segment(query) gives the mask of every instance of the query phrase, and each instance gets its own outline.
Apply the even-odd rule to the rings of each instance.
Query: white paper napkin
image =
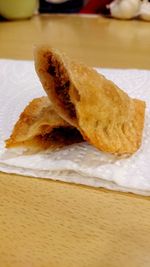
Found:
[[[45,94],[35,72],[33,62],[29,61],[0,60],[0,171],[25,175],[36,177],[45,178],[88,185],[96,187],[102,187],[110,189],[136,193],[144,195],[150,195],[150,118],[149,114],[150,108],[150,71],[144,70],[99,69],[105,76],[113,81],[132,96],[145,100],[147,104],[145,125],[143,141],[142,145],[138,152],[129,158],[123,159],[118,159],[114,156],[103,153],[85,142],[69,146],[53,152],[40,153],[33,155],[24,155],[18,152],[7,151],[4,147],[4,140],[8,138],[19,115],[31,99],[41,96]]]

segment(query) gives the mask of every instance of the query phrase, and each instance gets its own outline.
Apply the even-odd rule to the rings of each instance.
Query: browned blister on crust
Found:
[[[86,66],[86,65],[77,63],[58,51],[50,48],[47,46],[40,46],[35,51],[35,68],[43,86],[56,111],[61,117],[80,131],[84,139],[102,151],[121,155],[126,154],[132,154],[137,151],[141,144],[144,124],[145,102],[140,100],[130,98],[127,94],[111,81],[107,79],[102,75],[98,73],[93,69]]]
[[[54,110],[48,98],[49,97],[41,97],[32,100],[27,106],[21,114],[19,119],[16,123],[10,137],[6,142],[6,148],[14,148],[19,147],[26,148],[29,152],[34,152],[47,149],[53,149],[58,148],[78,142],[80,142],[83,140],[81,135],[78,130],[70,125],[59,116]]]

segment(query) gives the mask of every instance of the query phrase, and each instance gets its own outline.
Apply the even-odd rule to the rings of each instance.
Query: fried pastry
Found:
[[[95,70],[83,64],[78,63],[72,60],[64,54],[47,46],[40,46],[35,49],[35,65],[36,71],[47,94],[52,102],[56,112],[65,120],[80,131],[84,139],[102,151],[120,155],[127,154],[132,154],[137,151],[141,144],[144,124],[145,102],[137,99],[130,98],[127,94],[111,81],[106,78]]]
[[[27,106],[21,114],[19,119],[15,125],[12,133],[10,137],[6,142],[6,148],[12,148],[21,147],[25,149],[30,152],[36,152],[42,150],[49,149],[53,149],[62,147],[65,145],[69,145],[77,142],[81,142],[83,140],[81,135],[79,131],[75,128],[71,126],[58,115],[54,110],[48,98],[49,97],[41,97],[32,100]]]

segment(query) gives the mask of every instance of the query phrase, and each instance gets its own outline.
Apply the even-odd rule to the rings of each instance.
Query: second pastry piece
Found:
[[[98,73],[93,69],[86,66],[86,65],[77,63],[58,51],[45,46],[41,46],[35,50],[35,67],[44,88],[59,115],[75,127],[79,129],[85,139],[102,151],[107,152],[121,154],[133,154],[140,147],[142,139],[142,134],[144,123],[145,103],[140,100],[130,98],[125,92],[116,86],[113,82],[108,80],[102,75]]]
[[[76,128],[71,126],[58,115],[53,108],[48,98],[45,96],[33,99],[25,108],[21,114],[13,129],[12,133],[10,137],[6,142],[6,148],[23,148],[27,152],[33,153],[38,151],[42,151],[47,149],[51,150],[83,141],[82,137],[80,133]]]

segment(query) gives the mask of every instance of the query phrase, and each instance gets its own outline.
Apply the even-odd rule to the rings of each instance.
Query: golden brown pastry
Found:
[[[102,151],[119,154],[131,154],[137,151],[141,144],[142,134],[144,124],[145,102],[131,98],[111,81],[106,79],[103,75],[99,74],[95,70],[84,65],[71,60],[70,58],[56,50],[52,49],[47,46],[41,46],[35,49],[35,66],[37,73],[46,92],[53,104],[56,111],[61,117],[80,131],[84,139],[88,141]]]
[[[15,125],[12,133],[10,137],[6,142],[6,148],[12,148],[21,147],[26,149],[31,152],[36,152],[40,150],[59,148],[65,145],[69,145],[76,142],[79,142],[83,140],[81,135],[77,129],[71,126],[58,115],[57,115],[49,101],[48,97],[42,97],[33,99],[21,114],[19,119]]]

